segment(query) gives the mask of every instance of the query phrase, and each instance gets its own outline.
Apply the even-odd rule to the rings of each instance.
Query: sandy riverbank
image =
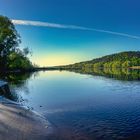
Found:
[[[39,140],[49,140],[51,139],[50,135],[52,135],[52,128],[48,121],[39,115],[27,109],[6,99],[0,99],[0,140]]]
[[[134,67],[130,67],[130,69],[135,69],[140,70],[140,66],[132,66]]]

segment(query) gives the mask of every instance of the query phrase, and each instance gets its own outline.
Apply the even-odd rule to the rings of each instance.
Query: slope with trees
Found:
[[[100,58],[94,59],[90,61],[88,61],[77,63],[71,65],[63,66],[60,68],[67,69],[92,69],[96,68],[100,69],[107,68],[132,68],[130,67],[135,68],[133,67],[139,68],[140,66],[140,51],[130,51],[126,52],[123,52],[110,55],[105,56]]]

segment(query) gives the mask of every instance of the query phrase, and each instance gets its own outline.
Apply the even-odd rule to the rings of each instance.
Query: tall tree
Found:
[[[10,19],[4,16],[0,16],[0,69],[5,70],[7,68],[8,62],[8,56],[11,52],[15,52],[17,47],[18,47],[20,42],[21,42],[20,37],[16,30],[14,25],[13,24]]]

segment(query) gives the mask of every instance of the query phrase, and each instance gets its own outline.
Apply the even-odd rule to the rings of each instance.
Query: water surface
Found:
[[[38,112],[48,119],[57,129],[59,133],[60,140],[67,140],[71,139],[76,140],[95,140],[93,139],[101,140],[130,139],[140,139],[140,84],[139,80],[118,80],[111,78],[107,78],[103,76],[92,75],[82,74],[72,72],[64,71],[47,71],[45,72],[38,72],[30,74],[27,74],[21,77],[19,76],[18,80],[13,79],[13,83],[11,79],[10,86],[12,91],[16,98],[16,101],[20,101],[21,103]]]

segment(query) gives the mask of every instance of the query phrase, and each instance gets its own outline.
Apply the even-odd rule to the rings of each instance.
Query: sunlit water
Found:
[[[107,78],[99,76],[83,75],[72,72],[61,71],[47,71],[45,72],[41,72],[35,73],[22,84],[20,85],[11,86],[11,90],[16,92],[19,97],[19,99],[23,99],[22,103],[43,115],[47,119],[55,126],[59,133],[60,140],[95,140],[93,139],[102,140],[109,140],[129,138],[140,138],[140,81],[121,81]]]

